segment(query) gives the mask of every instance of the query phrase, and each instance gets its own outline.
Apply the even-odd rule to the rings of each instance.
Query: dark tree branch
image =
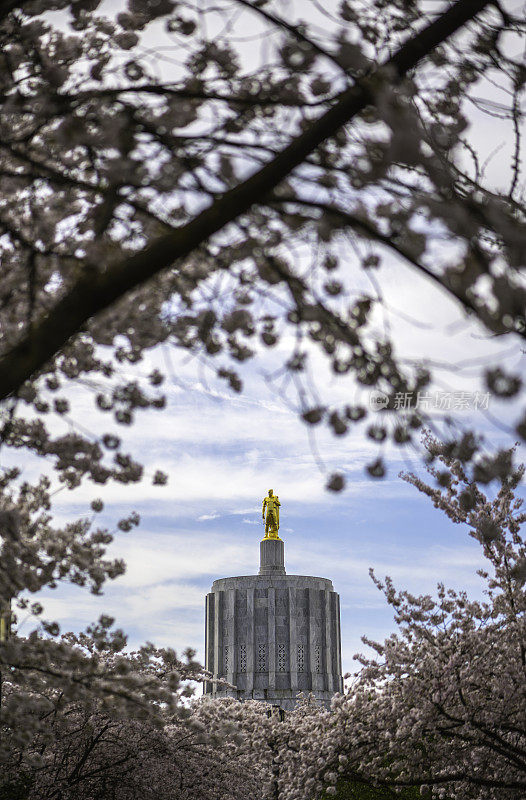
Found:
[[[317,209],[340,220],[353,229],[393,251],[427,278],[435,283],[449,295],[459,302],[466,312],[480,317],[481,310],[466,293],[452,286],[442,278],[442,276],[434,272],[412,255],[410,251],[392,237],[383,233],[369,220],[360,217],[330,204],[302,199],[293,195],[288,196],[283,194],[272,197],[272,205],[284,204],[283,203]],[[526,330],[522,331],[518,330],[518,334],[526,338]]]
[[[294,26],[283,19],[271,13],[261,6],[258,6],[249,0],[235,0],[236,3],[244,7],[261,16],[269,22],[285,31],[297,40],[306,45],[319,55],[329,60],[349,79],[349,74],[339,62],[336,56],[325,49],[304,34],[298,26]]]
[[[166,227],[172,227],[167,220],[162,219],[152,212],[145,206],[130,196],[118,194],[124,186],[131,186],[136,189],[141,188],[130,181],[123,182],[120,186],[112,188],[108,185],[87,181],[77,177],[73,177],[61,171],[54,165],[39,161],[31,157],[17,146],[4,146],[18,159],[25,162],[35,172],[11,173],[17,177],[26,178],[32,181],[40,179],[44,179],[59,186],[66,186],[76,188],[110,200],[115,193],[119,202],[130,206],[150,220]],[[13,235],[22,240],[21,236],[13,231]],[[45,254],[45,250],[39,249],[40,253]],[[5,172],[0,170],[0,174],[10,174]]]
[[[374,74],[366,81],[362,81],[344,91],[335,103],[266,165],[242,183],[225,193],[191,221],[174,231],[160,237],[142,251],[108,268],[105,272],[94,275],[88,270],[44,318],[34,324],[17,346],[0,359],[0,399],[7,397],[45,365],[88,320],[178,260],[187,256],[211,236],[248,211],[279,184],[321,144],[375,101],[373,85],[379,74]],[[491,0],[458,0],[455,4],[403,45],[380,69],[395,85],[425,57],[491,4]]]
[[[210,92],[198,91],[159,84],[139,84],[135,86],[119,87],[107,87],[96,89],[83,90],[74,95],[60,92],[56,93],[58,98],[74,107],[76,107],[89,100],[106,97],[112,99],[119,98],[125,94],[148,94],[173,97],[181,99],[204,101],[215,101],[243,107],[252,107],[279,106],[296,108],[324,106],[338,98],[328,97],[319,100],[298,102],[291,100],[275,98],[260,93],[256,95],[227,95],[216,92]]]

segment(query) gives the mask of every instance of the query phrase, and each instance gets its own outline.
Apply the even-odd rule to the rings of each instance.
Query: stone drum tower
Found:
[[[221,578],[215,581],[206,599],[205,668],[214,675],[205,685],[205,693],[218,697],[231,696],[241,700],[252,699],[262,700],[289,710],[293,708],[299,692],[313,693],[319,702],[328,706],[332,695],[343,690],[340,625],[339,597],[328,578],[286,574],[284,560],[284,542],[278,537],[280,500],[270,492],[263,502],[263,517],[266,511],[265,537],[260,544],[260,569],[257,575]],[[237,689],[224,689],[215,683],[220,677],[235,685]]]

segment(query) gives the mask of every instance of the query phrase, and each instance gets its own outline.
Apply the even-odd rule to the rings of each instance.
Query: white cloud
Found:
[[[223,535],[216,532],[196,534],[192,531],[181,531],[171,534],[140,534],[118,537],[110,550],[126,560],[127,572],[118,579],[118,584],[130,588],[137,588],[167,581],[188,581],[204,576],[223,576],[233,571],[245,570],[245,574],[252,574],[256,568],[258,556],[253,539],[242,541],[233,538],[227,529]]]
[[[159,509],[164,504],[173,504],[200,514],[201,519],[212,519],[214,514],[234,513],[239,514],[255,513],[259,506],[240,510],[230,507],[239,501],[250,502],[254,497],[261,498],[266,494],[269,485],[276,487],[282,501],[331,506],[340,501],[333,495],[326,492],[324,486],[325,479],[309,459],[295,456],[263,457],[255,463],[248,463],[241,455],[227,458],[220,453],[192,454],[188,452],[181,454],[175,451],[171,455],[165,447],[163,455],[153,461],[152,467],[164,470],[169,476],[168,486],[157,486],[146,480],[136,485],[109,484],[103,487],[87,483],[72,492],[62,492],[57,498],[57,507],[63,511],[69,506],[88,503],[96,496],[102,498],[106,504],[129,504],[135,509],[138,503],[154,502]],[[348,461],[348,470],[356,477],[350,479],[346,496],[356,495],[365,496],[377,493],[376,485],[363,474],[363,464],[371,457],[357,452],[352,461]],[[333,469],[350,457],[343,448],[338,452],[328,455],[327,462],[333,461]],[[384,483],[384,493],[391,493],[395,484]],[[396,482],[396,492],[400,491]]]

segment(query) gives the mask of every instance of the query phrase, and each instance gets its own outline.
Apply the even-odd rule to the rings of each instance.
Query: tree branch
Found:
[[[80,91],[76,94],[57,92],[57,97],[62,101],[68,102],[72,107],[76,107],[87,101],[97,98],[119,99],[123,94],[147,94],[174,97],[184,100],[215,101],[243,107],[280,106],[295,108],[313,108],[326,105],[337,98],[327,97],[319,100],[299,102],[291,100],[278,98],[259,93],[255,95],[227,95],[216,92],[197,91],[184,88],[176,88],[172,85],[154,84],[139,84],[135,86],[105,87]]]
[[[316,209],[338,218],[352,228],[360,232],[367,237],[387,247],[400,256],[429,279],[434,282],[449,295],[455,298],[466,312],[480,316],[481,309],[473,302],[467,294],[455,289],[442,279],[440,275],[434,272],[416,258],[411,255],[410,251],[405,248],[388,235],[382,233],[371,221],[348,212],[335,206],[323,202],[304,199],[291,195],[276,195],[272,200],[271,206],[284,203]],[[526,332],[518,331],[519,335],[526,337]]]
[[[179,259],[186,257],[211,236],[245,213],[278,185],[322,143],[375,101],[373,87],[377,73],[344,91],[333,105],[268,163],[245,181],[224,194],[187,224],[159,238],[143,250],[95,275],[88,270],[58,302],[49,314],[34,324],[17,346],[0,359],[0,399],[6,398],[45,365],[90,318],[109,307],[126,293],[150,279]],[[408,41],[380,67],[386,76],[391,74],[393,83],[397,83],[426,56],[489,5],[492,0],[458,0],[455,4]]]
[[[330,61],[348,78],[350,77],[346,69],[339,62],[336,56],[325,49],[304,34],[300,28],[291,24],[271,13],[262,7],[257,5],[249,0],[234,0],[238,4],[261,16],[266,20],[276,26],[281,28],[294,38],[311,48],[314,52]]]

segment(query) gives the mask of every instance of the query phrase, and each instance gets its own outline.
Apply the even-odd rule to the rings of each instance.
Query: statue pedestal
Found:
[[[272,539],[263,539],[260,544],[260,566],[259,575],[286,575],[284,563],[284,542],[279,539]]]

